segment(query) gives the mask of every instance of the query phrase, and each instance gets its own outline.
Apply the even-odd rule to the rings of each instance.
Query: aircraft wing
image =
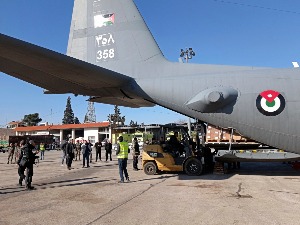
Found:
[[[128,96],[123,90],[131,83],[135,83],[133,78],[94,65],[41,47],[29,43],[1,34],[0,35],[0,71],[40,87],[46,89],[45,93],[52,94],[59,94],[70,93],[88,96],[96,96],[96,102],[111,104],[116,104],[120,106],[136,107],[153,106],[154,104],[144,100],[143,97],[138,96],[139,93]]]

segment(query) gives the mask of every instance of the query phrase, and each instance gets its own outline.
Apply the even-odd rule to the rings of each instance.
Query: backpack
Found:
[[[28,147],[24,147],[20,150],[22,151],[22,157],[19,164],[21,167],[25,167],[28,161],[29,161],[27,157],[26,158],[25,148],[26,148]]]

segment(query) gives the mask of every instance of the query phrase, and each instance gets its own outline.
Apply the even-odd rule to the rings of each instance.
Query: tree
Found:
[[[77,116],[76,118],[75,116],[74,121],[75,124],[80,124],[80,122]]]
[[[64,112],[64,118],[62,120],[62,124],[74,124],[74,115],[71,105],[71,100],[70,95],[67,100],[66,108]]]
[[[130,127],[137,127],[137,122],[134,122],[132,119],[129,124]]]
[[[117,105],[115,105],[114,108],[114,114],[109,114],[108,117],[108,121],[113,125],[124,125],[125,123],[125,116],[121,117],[120,109],[119,109]]]
[[[40,118],[39,117],[39,113],[33,113],[35,114],[31,114],[25,115],[23,120],[21,121],[24,123],[28,126],[35,126],[40,122],[43,120]]]

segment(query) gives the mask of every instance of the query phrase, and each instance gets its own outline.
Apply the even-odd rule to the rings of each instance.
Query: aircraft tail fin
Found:
[[[75,0],[74,5],[71,25],[67,53],[67,55],[114,71],[121,72],[128,64],[127,61],[131,64],[135,62],[152,61],[160,60],[164,58],[152,35],[139,12],[133,0]]]

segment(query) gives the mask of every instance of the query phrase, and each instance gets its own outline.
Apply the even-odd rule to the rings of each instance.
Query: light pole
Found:
[[[186,50],[182,49],[181,48],[180,57],[184,59],[187,64],[188,62],[188,60],[195,56],[195,53],[192,48],[186,48]]]
[[[192,48],[187,48],[184,50],[185,49],[181,49],[180,56],[182,58],[185,60],[185,63],[188,63],[189,59],[192,59],[195,55],[195,53]],[[191,138],[191,120],[189,116],[188,121],[188,128],[189,132],[188,133]]]
[[[110,113],[110,122],[109,120],[110,124],[109,123],[110,127],[109,138],[111,142],[109,143],[112,143],[112,116]]]

